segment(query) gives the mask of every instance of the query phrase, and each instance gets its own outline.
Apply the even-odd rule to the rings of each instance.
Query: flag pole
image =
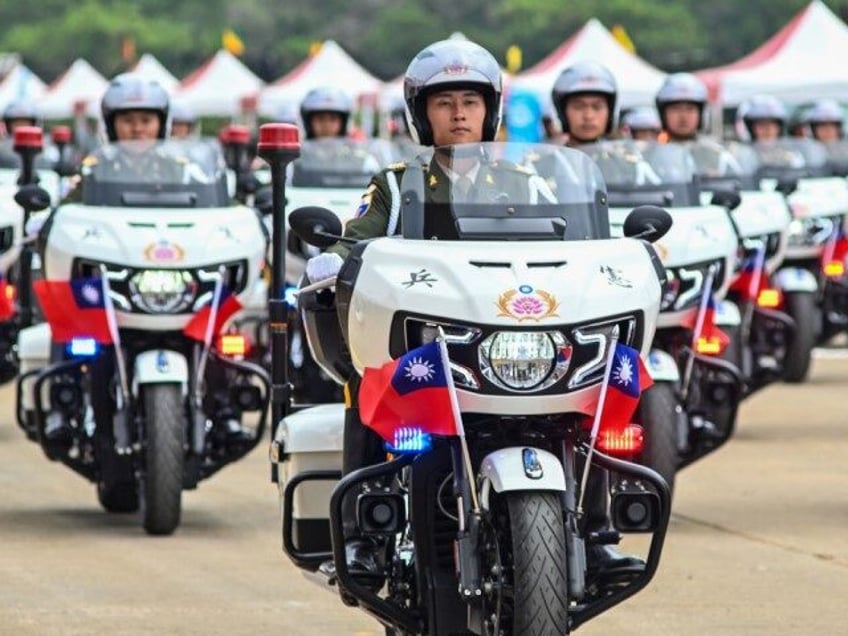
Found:
[[[219,267],[215,283],[214,290],[204,336],[203,347],[198,365],[197,374],[197,380],[195,384],[195,399],[199,401],[201,397],[200,392],[205,372],[205,368],[216,322],[221,298],[223,291],[223,280],[225,269],[223,265]]]
[[[701,298],[692,335],[691,348],[690,354],[687,359],[681,389],[681,395],[684,403],[687,397],[693,370],[695,357],[697,349],[697,343],[703,331],[708,305],[713,293],[713,284],[715,277],[715,272],[717,267],[714,262],[709,267],[704,285],[704,291]]]
[[[123,403],[118,405],[120,409],[128,402],[129,390],[125,364],[122,349],[114,304],[110,295],[111,289],[108,277],[108,269],[101,263],[99,267],[102,288],[103,300],[107,323],[114,349],[120,384],[121,396]]]
[[[583,513],[583,503],[588,476],[591,465],[591,459],[593,455],[600,426],[616,348],[619,338],[619,328],[617,324],[612,330],[607,355],[604,376],[598,400],[598,405],[594,417],[593,424],[590,435],[590,443],[589,450],[586,457],[583,474],[581,479],[580,496],[577,508],[577,513],[578,517],[582,517]]]
[[[437,339],[450,397],[451,406],[459,440],[464,466],[468,481],[471,499],[472,509],[475,514],[479,514],[480,510],[472,464],[463,425],[461,413],[451,371],[449,358],[443,328],[439,326]]]

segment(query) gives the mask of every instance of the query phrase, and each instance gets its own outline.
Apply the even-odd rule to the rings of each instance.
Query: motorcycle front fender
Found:
[[[680,378],[679,369],[673,357],[665,351],[658,349],[652,349],[647,358],[647,368],[653,381],[679,382]]]
[[[495,451],[486,456],[481,463],[479,475],[481,505],[485,510],[489,510],[489,496],[492,489],[498,493],[513,491],[554,491],[565,492],[566,486],[564,471],[559,459],[548,451],[527,447],[511,447]]]
[[[818,284],[814,275],[806,269],[797,267],[784,267],[777,271],[773,278],[774,285],[783,292],[800,292],[815,293],[818,289]]]
[[[139,386],[147,384],[162,383],[177,383],[181,385],[183,397],[187,396],[189,376],[187,360],[182,354],[171,350],[160,349],[145,351],[137,355],[134,361],[134,366],[132,386],[132,395],[137,398],[139,391]]]
[[[729,300],[720,300],[715,303],[714,321],[717,326],[737,326],[741,324],[741,314],[737,305]]]

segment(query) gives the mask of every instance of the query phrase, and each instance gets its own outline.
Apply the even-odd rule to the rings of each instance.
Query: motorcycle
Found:
[[[16,344],[22,318],[18,310],[20,279],[20,263],[26,213],[14,198],[24,180],[21,168],[21,158],[11,153],[11,148],[0,152],[0,384],[9,381],[17,375],[18,367]],[[60,195],[60,176],[49,169],[49,165],[37,156],[38,161],[34,163],[32,177],[25,180],[38,183],[48,194],[53,204],[57,203]]]
[[[738,265],[734,273],[727,296],[739,309],[741,320],[738,328],[729,332],[730,343],[724,357],[741,369],[746,396],[787,377],[794,361],[809,359],[810,352],[803,334],[807,325],[802,325],[787,311],[793,307],[785,303],[786,298],[795,298],[810,294],[810,279],[802,273],[782,269],[786,253],[791,215],[785,195],[778,191],[760,188],[762,163],[750,146],[734,143],[715,148],[713,142],[694,143],[691,148],[696,159],[704,200],[730,197],[739,200],[731,212],[739,241]],[[727,155],[734,159],[732,164],[710,160]]]
[[[140,509],[143,528],[152,535],[170,535],[180,524],[182,493],[248,453],[261,439],[267,420],[270,381],[266,370],[245,361],[245,338],[226,326],[260,275],[267,242],[259,216],[251,208],[231,204],[221,157],[206,153],[208,163],[197,163],[186,144],[168,140],[150,148],[149,142],[126,142],[107,146],[83,163],[79,200],[63,202],[53,211],[39,233],[44,279],[34,284],[46,321],[22,330],[17,338],[21,369],[17,384],[17,419],[22,430],[40,445],[48,459],[60,462],[96,485],[99,502],[107,512],[133,512]],[[135,170],[121,165],[122,157],[156,157],[146,170]],[[254,411],[260,415],[252,427],[243,417]]]
[[[299,158],[289,166],[287,196],[289,209],[317,205],[331,210],[344,222],[355,216],[363,200],[363,195],[372,176],[383,168],[397,160],[397,148],[381,138],[362,141],[346,138],[327,138],[304,141]],[[343,400],[341,384],[334,375],[328,374],[315,363],[315,353],[308,348],[294,294],[298,283],[304,275],[306,261],[320,251],[304,243],[295,234],[289,234],[287,239],[286,278],[286,295],[289,307],[289,346],[291,373],[290,377],[296,401],[306,404],[314,404],[334,402]],[[266,326],[267,310],[253,313],[252,327],[255,331],[257,340],[265,344],[260,350],[264,356],[264,364],[269,364],[270,350],[267,346]],[[266,228],[271,232],[270,200],[266,198],[259,204],[265,211]],[[265,175],[258,180],[266,183],[270,178]]]
[[[845,275],[846,257],[848,253],[845,224],[848,213],[848,183],[845,179],[845,142],[824,145],[808,139],[801,142],[782,143],[776,148],[764,147],[759,150],[766,163],[765,187],[778,187],[785,192],[793,215],[786,260],[787,264],[810,280],[809,287],[815,283],[815,298],[792,299],[799,321],[809,325],[809,332],[806,337],[810,344],[824,344],[848,328],[848,279]],[[807,374],[803,361],[788,380],[801,382]]]
[[[781,305],[796,321],[796,333],[789,345],[783,378],[790,382],[801,382],[807,377],[813,348],[817,341],[827,340],[834,333],[832,321],[825,328],[825,316],[838,319],[838,314],[832,311],[833,300],[839,296],[836,286],[827,284],[832,280],[838,280],[839,276],[827,276],[826,271],[842,235],[842,226],[848,210],[848,184],[843,177],[832,177],[825,146],[812,140],[781,139],[774,143],[753,145],[762,165],[760,172],[762,188],[779,190],[786,196],[792,215],[785,265],[777,274],[778,285],[782,292]]]
[[[636,418],[646,431],[645,449],[639,459],[662,475],[672,491],[677,471],[722,446],[731,437],[742,392],[742,380],[737,366],[721,358],[729,344],[728,333],[739,327],[739,310],[725,298],[736,263],[738,240],[728,208],[721,204],[702,204],[694,161],[686,145],[639,143],[624,140],[596,144],[583,148],[599,166],[607,184],[613,236],[621,236],[629,209],[641,205],[663,205],[675,220],[669,233],[654,245],[665,269],[668,283],[660,305],[656,331],[647,364],[655,383],[641,398]],[[622,286],[631,284],[629,280],[621,280]]]
[[[358,242],[336,279],[300,289],[308,339],[321,338],[316,361],[328,370],[352,369],[363,374],[435,342],[444,343],[443,368],[452,381],[462,433],[434,435],[412,422],[395,419],[383,433],[391,452],[388,461],[340,475],[343,405],[324,405],[292,414],[280,421],[271,446],[272,467],[280,492],[284,549],[291,560],[310,575],[337,586],[345,604],[359,606],[396,634],[493,634],[566,633],[642,590],[656,573],[670,514],[669,488],[659,474],[632,461],[639,453],[641,430],[630,423],[608,427],[604,400],[612,400],[611,378],[633,383],[639,364],[617,358],[623,343],[647,355],[655,327],[666,270],[644,240],[611,239],[603,178],[586,154],[564,147],[490,143],[436,150],[441,160],[462,162],[478,156],[496,165],[533,164],[531,169],[513,168],[525,190],[514,192],[490,174],[463,204],[444,197],[428,202],[431,189],[449,186],[417,166],[408,166],[400,182],[402,236]],[[353,575],[345,558],[345,523],[380,543],[378,584]],[[592,547],[613,543],[628,533],[649,533],[648,555],[623,571],[604,571]],[[324,247],[342,230],[335,213],[304,207],[290,216],[292,228],[304,242]],[[610,472],[611,489],[594,495],[610,499],[612,528],[590,531],[583,509],[588,468]],[[654,241],[667,231],[671,219],[659,208],[636,209],[625,224],[625,235]],[[406,375],[422,380],[434,370],[426,360],[414,358]],[[355,519],[346,514],[343,501],[358,494]],[[338,311],[334,334],[323,320]]]

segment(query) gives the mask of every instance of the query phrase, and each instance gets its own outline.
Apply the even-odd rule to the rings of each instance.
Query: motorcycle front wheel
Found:
[[[568,588],[565,529],[559,495],[553,492],[509,492],[505,494],[509,512],[512,554],[512,614],[513,622],[511,634],[566,634],[568,629]]]
[[[641,395],[635,419],[643,428],[645,437],[643,450],[639,459],[640,463],[654,470],[663,477],[672,493],[677,469],[680,459],[677,442],[677,413],[678,401],[672,386],[666,382],[657,382]]]
[[[143,386],[146,430],[145,472],[141,485],[142,520],[145,531],[152,535],[170,535],[180,523],[184,464],[184,417],[180,386],[176,384],[151,384]]]
[[[805,381],[809,371],[812,350],[816,339],[816,309],[815,298],[812,293],[798,292],[786,294],[786,305],[787,313],[792,317],[796,324],[796,330],[788,346],[784,363],[783,378],[786,382],[797,383]]]

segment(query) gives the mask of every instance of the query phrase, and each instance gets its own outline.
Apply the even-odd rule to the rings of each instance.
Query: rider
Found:
[[[423,146],[436,146],[433,157],[424,168],[428,172],[425,198],[434,201],[446,201],[453,183],[457,188],[464,178],[472,188],[495,186],[500,191],[528,190],[533,175],[512,163],[497,161],[484,163],[478,153],[450,163],[450,152],[439,152],[439,147],[494,141],[500,124],[503,87],[500,68],[494,57],[479,45],[466,40],[445,40],[427,46],[410,63],[404,78],[404,91],[410,131],[415,141]],[[391,212],[401,203],[398,185],[407,168],[407,164],[396,164],[374,176],[362,200],[359,216],[346,224],[344,236],[359,240],[395,234],[398,230]],[[345,474],[364,466],[382,461],[385,456],[380,438],[360,422],[357,401],[360,378],[354,373],[345,388],[347,406],[345,418],[343,468]],[[340,242],[326,253],[313,257],[307,264],[307,277],[313,282],[333,277],[337,274],[350,247]],[[374,574],[376,568],[373,543],[353,535],[354,528],[347,526],[347,560],[352,570]],[[603,515],[606,520],[606,501],[603,497]],[[344,513],[345,518],[353,518],[352,511]]]
[[[696,76],[690,73],[681,72],[668,75],[655,97],[656,108],[669,142],[689,144],[699,175],[710,177],[718,177],[730,174],[740,174],[742,170],[738,162],[729,151],[716,141],[703,135],[707,120],[708,92],[706,85]]]
[[[621,128],[630,135],[633,140],[640,141],[657,141],[662,130],[662,125],[658,114],[655,108],[647,106],[645,107],[635,108],[626,113],[622,119]]]
[[[170,111],[171,119],[171,137],[177,139],[187,139],[193,136],[197,136],[199,132],[197,116],[191,107],[184,103],[175,101],[171,105]]]
[[[752,97],[747,103],[742,105],[739,110],[745,131],[753,142],[764,142],[775,141],[784,135],[788,121],[788,113],[782,102],[773,96],[764,94]]]
[[[339,137],[346,137],[348,128],[348,124],[352,110],[351,100],[343,91],[330,87],[319,87],[309,91],[301,102],[300,109],[301,120],[305,130],[307,139],[317,139]]]
[[[561,124],[562,132],[567,135],[566,145],[575,147],[600,141],[614,130],[617,117],[617,85],[614,77],[608,69],[599,63],[586,61],[576,63],[562,71],[555,82],[551,94],[553,103]]]
[[[13,147],[14,131],[23,126],[42,126],[42,122],[40,110],[34,102],[28,99],[22,98],[10,102],[3,111],[2,115],[6,136],[0,143],[0,167],[17,169],[20,165],[20,160]],[[36,165],[40,168],[47,168],[52,166],[59,158],[57,150],[53,145],[45,144],[41,154],[36,159]]]
[[[843,109],[837,101],[832,99],[818,99],[804,113],[802,117],[804,122],[808,126],[813,138],[824,143],[831,143],[842,139],[844,130],[843,131],[844,114]]]
[[[627,175],[626,179],[637,184],[658,183],[659,178],[648,163],[643,160],[634,163],[629,156],[622,155],[617,148],[608,149],[600,145],[616,127],[617,113],[617,83],[611,72],[601,64],[594,62],[578,62],[562,71],[555,82],[551,93],[552,101],[560,121],[562,131],[567,135],[566,145],[583,150],[597,163],[607,183],[617,182],[623,173]]]

